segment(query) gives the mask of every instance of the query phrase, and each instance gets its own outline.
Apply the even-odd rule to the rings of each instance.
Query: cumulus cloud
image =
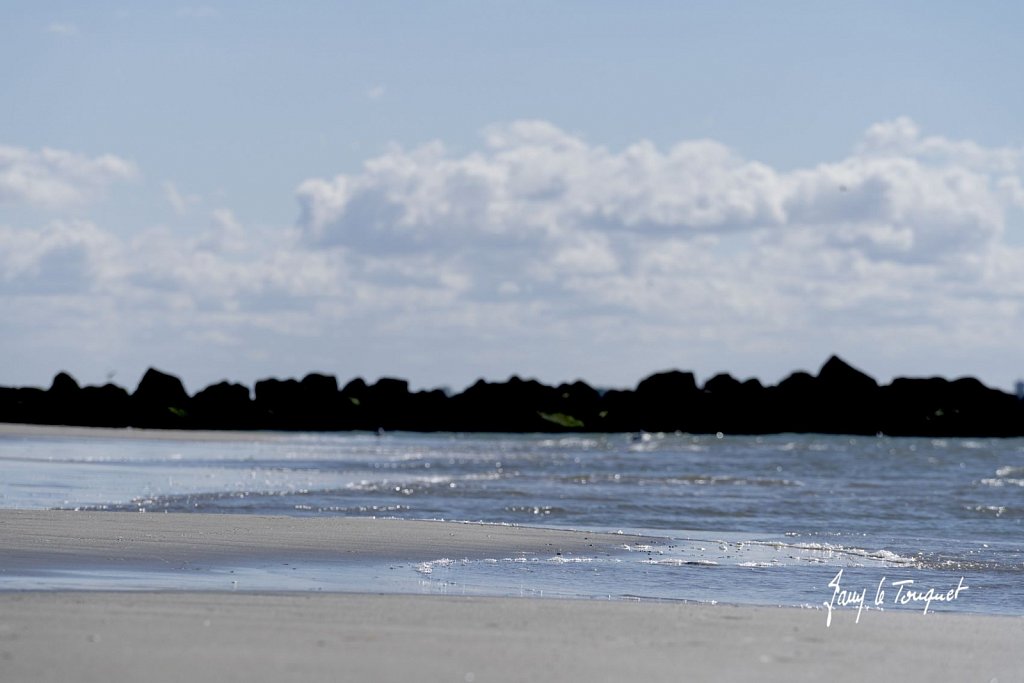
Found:
[[[293,352],[302,370],[338,368],[337,359],[350,356],[425,383],[472,381],[470,374],[535,373],[553,379],[587,378],[628,383],[655,369],[676,365],[743,373],[745,357],[752,374],[763,374],[769,357],[780,372],[837,353],[871,349],[898,357],[902,372],[914,372],[915,348],[938,346],[951,357],[1013,358],[1024,327],[1024,251],[1008,236],[1024,199],[1021,151],[924,135],[911,120],[900,119],[871,126],[844,158],[788,171],[750,160],[716,140],[691,140],[664,149],[644,140],[615,151],[538,120],[488,127],[479,149],[456,155],[437,142],[412,149],[391,148],[354,173],[306,180],[295,190],[301,212],[297,225],[253,228],[225,207],[185,215],[200,221],[186,237],[165,227],[116,236],[87,221],[50,222],[42,230],[0,228],[0,291],[34,297],[35,307],[18,309],[13,295],[0,309],[22,318],[44,309],[43,299],[62,310],[95,311],[94,317],[136,330],[144,347],[184,340],[204,357],[211,345],[228,350],[224,364],[251,350],[271,365]],[[190,204],[168,183],[166,199]],[[104,183],[130,176],[113,172]]]
[[[718,143],[707,141],[685,142],[663,153],[645,141],[617,153],[593,146],[545,122],[528,121],[487,129],[485,151],[456,158],[449,156],[438,142],[408,152],[398,148],[367,162],[363,174],[310,180],[299,186],[298,197],[303,209],[302,224],[311,239],[323,244],[356,244],[376,234],[411,245],[427,246],[439,239],[460,239],[468,236],[517,240],[557,238],[572,230],[591,229],[637,232],[665,231],[683,234],[718,228],[736,228],[778,223],[784,219],[778,197],[779,177],[764,165],[743,160]]]
[[[342,254],[357,278],[368,262],[384,260],[390,273],[414,263],[430,263],[422,272],[436,284],[459,281],[434,312],[449,323],[494,328],[500,316],[516,315],[522,327],[574,325],[577,344],[584,334],[603,339],[644,339],[657,346],[686,344],[691,353],[784,347],[796,328],[807,338],[821,337],[828,353],[842,344],[880,344],[879,339],[933,341],[937,335],[966,352],[977,341],[964,330],[1000,320],[1010,327],[1021,328],[1016,271],[1020,253],[1005,239],[1012,208],[1022,206],[1022,150],[923,134],[913,120],[902,118],[870,126],[847,156],[811,167],[783,170],[747,158],[715,140],[690,140],[663,149],[645,140],[615,151],[541,121],[523,121],[486,128],[480,150],[454,155],[437,141],[412,149],[393,148],[366,162],[360,172],[307,180],[296,189],[301,211],[298,227],[305,246]],[[461,307],[459,316],[444,316],[451,299]],[[433,324],[424,312],[420,325]]]
[[[93,199],[112,183],[137,177],[138,171],[132,162],[110,154],[90,158],[70,151],[47,148],[37,151],[11,146],[0,146],[0,203],[22,203],[49,208],[56,208],[82,204]]]
[[[112,273],[104,266],[118,259],[120,247],[116,239],[89,221],[53,221],[40,230],[17,230],[0,226],[0,291],[11,293],[87,293],[96,290]]]
[[[469,253],[491,266],[486,255],[500,249],[532,261],[530,273],[626,272],[638,263],[638,253],[676,241],[719,240],[733,234],[764,234],[763,241],[817,249],[838,249],[862,259],[926,263],[958,261],[985,253],[1004,233],[1008,206],[1021,202],[1021,150],[984,148],[974,143],[923,136],[913,122],[905,118],[872,126],[848,158],[785,172],[744,158],[722,144],[708,140],[685,141],[663,151],[645,140],[617,152],[592,144],[543,121],[522,121],[485,130],[483,150],[460,156],[451,155],[437,142],[408,151],[397,147],[366,163],[361,173],[307,180],[296,191],[302,211],[299,225],[309,246],[346,249],[356,254]]]
[[[871,127],[854,153],[841,161],[785,172],[743,158],[714,140],[688,141],[662,151],[644,141],[615,153],[542,122],[528,121],[487,129],[484,150],[455,158],[438,142],[409,151],[397,148],[366,163],[362,173],[305,181],[296,192],[302,209],[301,226],[311,243],[360,249],[433,249],[453,242],[528,241],[556,246],[592,233],[607,236],[627,234],[665,239],[766,229],[817,228],[833,243],[866,249],[878,257],[930,259],[986,245],[1003,230],[1007,197],[1019,202],[1020,150],[982,148],[975,144],[922,136],[907,118]]]
[[[987,148],[969,140],[953,140],[940,136],[923,136],[917,124],[907,117],[901,117],[890,121],[877,123],[868,128],[857,148],[858,156],[905,157],[941,164],[953,162],[960,166],[981,171],[1019,173],[1024,157],[1024,150],[1010,147]]]

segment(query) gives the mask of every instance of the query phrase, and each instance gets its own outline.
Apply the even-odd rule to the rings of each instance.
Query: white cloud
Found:
[[[419,310],[419,326],[470,325],[467,334],[486,335],[496,313],[520,315],[519,327],[534,330],[556,318],[601,337],[618,336],[617,325],[655,345],[684,343],[708,353],[790,343],[794,328],[834,350],[841,344],[879,343],[879,330],[889,330],[891,343],[940,334],[967,354],[971,341],[959,325],[984,325],[994,317],[1024,332],[1017,308],[995,303],[1020,289],[1008,273],[1013,259],[1005,238],[1010,207],[1021,206],[1022,151],[924,135],[905,118],[872,126],[846,158],[785,172],[747,159],[714,140],[686,141],[663,150],[644,140],[616,152],[539,120],[486,128],[481,150],[454,156],[438,141],[410,150],[395,148],[367,162],[359,173],[307,180],[296,191],[302,211],[299,226],[307,246],[342,253],[358,277],[362,263],[384,258],[392,269],[426,259],[462,284],[431,305],[435,318]],[[392,280],[376,279],[377,297]]]
[[[0,226],[0,290],[9,293],[83,293],[96,291],[113,273],[105,267],[118,259],[120,247],[116,239],[89,221],[53,221],[40,230],[16,230]]]
[[[913,158],[942,164],[951,162],[963,167],[992,172],[1019,172],[1024,161],[1024,150],[1016,148],[986,148],[970,140],[952,140],[939,136],[922,136],[917,125],[908,117],[901,117],[890,121],[878,123],[869,127],[857,149],[858,156],[876,156]]]
[[[1019,357],[1016,342],[1024,333],[1024,251],[1006,239],[1023,195],[1020,152],[921,134],[912,122],[902,119],[871,127],[847,157],[787,172],[750,160],[714,140],[687,141],[663,150],[644,140],[618,151],[595,145],[545,122],[520,122],[486,129],[481,149],[456,156],[436,142],[409,151],[396,147],[368,161],[358,173],[306,180],[296,191],[302,214],[295,228],[247,227],[226,207],[211,210],[188,236],[156,227],[120,238],[86,221],[53,222],[40,230],[0,229],[0,286],[7,300],[0,312],[26,317],[16,301],[32,296],[35,310],[81,314],[82,335],[117,335],[143,349],[166,348],[206,363],[213,344],[223,365],[257,357],[274,373],[289,356],[301,368],[351,372],[347,359],[429,384],[469,382],[473,374],[534,373],[556,380],[582,376],[597,382],[628,383],[653,370],[676,365],[770,376],[839,352],[873,370],[872,360],[913,373],[923,358],[972,359],[982,352],[989,373]],[[163,188],[173,206],[176,187]]]
[[[91,158],[74,152],[47,148],[37,151],[11,146],[0,146],[0,203],[23,203],[49,208],[56,208],[81,204],[94,199],[112,182],[134,179],[139,174],[133,162],[109,154]]]
[[[377,100],[381,98],[385,95],[386,91],[386,86],[382,84],[377,84],[368,89],[366,93],[367,98],[371,100]]]
[[[299,223],[310,244],[368,253],[527,248],[536,257],[554,256],[552,266],[580,265],[581,244],[589,245],[592,253],[582,256],[588,267],[607,270],[642,244],[769,230],[781,241],[800,234],[802,241],[816,236],[817,247],[855,250],[869,258],[925,262],[959,258],[986,250],[1004,231],[1008,203],[1020,203],[1020,150],[986,149],[975,144],[921,136],[913,122],[901,119],[871,127],[853,155],[839,161],[787,172],[746,160],[717,142],[705,140],[685,142],[663,151],[644,141],[617,152],[592,145],[545,122],[527,121],[487,129],[484,150],[455,158],[438,142],[409,151],[397,148],[367,162],[362,173],[306,181],[296,191],[303,212]]]

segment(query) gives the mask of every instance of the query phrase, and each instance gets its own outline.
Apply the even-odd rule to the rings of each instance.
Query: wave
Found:
[[[615,473],[589,473],[552,477],[558,483],[578,484],[582,485],[599,484],[631,485],[638,486],[745,486],[768,487],[804,487],[804,483],[798,480],[779,478],[706,474],[656,477]]]
[[[964,505],[962,509],[972,512],[979,513],[985,517],[989,517],[1009,519],[1019,519],[1024,518],[1024,507],[1001,505]]]
[[[658,565],[665,566],[720,566],[719,562],[711,560],[705,560],[701,559],[689,560],[681,558],[665,558],[663,559],[649,559],[641,560],[642,564]]]
[[[764,545],[805,550],[833,552],[895,562],[913,562],[913,558],[905,558],[891,551],[883,549],[873,551],[836,544],[815,542],[806,542],[790,543],[775,541],[750,541],[751,544]]]
[[[1012,486],[1024,487],[1024,478],[999,477],[1001,478],[985,478],[978,481],[982,485],[997,488]]]

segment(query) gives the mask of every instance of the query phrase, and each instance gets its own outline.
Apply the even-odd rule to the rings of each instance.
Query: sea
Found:
[[[907,438],[811,435],[570,434],[262,433],[214,438],[115,438],[51,435],[0,435],[0,508],[308,516],[353,516],[440,520],[612,532],[623,537],[618,553],[593,557],[525,556],[473,559],[441,556],[411,563],[361,567],[265,565],[213,568],[207,572],[63,572],[33,575],[0,574],[0,591],[49,589],[350,591],[515,596],[795,606],[831,611],[895,610],[1024,615],[1024,439]],[[640,542],[638,536],[656,536],[658,543]]]

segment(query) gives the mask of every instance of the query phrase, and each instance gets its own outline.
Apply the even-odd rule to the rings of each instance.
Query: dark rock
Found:
[[[0,416],[5,422],[24,423],[45,423],[46,417],[46,393],[40,388],[14,388],[2,387],[0,391]]]
[[[363,416],[365,427],[371,430],[393,430],[404,429],[406,424],[411,423],[410,408],[411,398],[408,387],[408,382],[402,379],[385,377],[379,379],[374,385],[367,387],[363,395]]]
[[[416,392],[409,396],[405,415],[400,428],[419,432],[446,431],[452,430],[450,400],[447,394],[438,388],[433,390]]]
[[[726,434],[747,434],[762,433],[767,423],[765,401],[765,389],[758,380],[753,379],[742,382],[727,374],[718,374],[707,381],[703,387],[702,408],[702,423],[698,431],[710,433],[719,432]]]
[[[837,396],[864,396],[874,394],[878,388],[876,381],[865,373],[851,366],[836,356],[831,356],[821,369],[817,377],[818,383],[824,393]]]
[[[110,383],[100,386],[87,386],[82,389],[81,398],[81,420],[74,423],[85,426],[110,427],[126,427],[130,425],[131,407],[131,400],[127,391],[121,387]]]
[[[767,421],[775,427],[772,431],[783,433],[814,432],[817,414],[817,386],[814,377],[805,371],[796,371],[781,381],[775,386],[768,389],[768,410]]]
[[[693,373],[674,370],[652,375],[641,381],[635,391],[634,418],[638,430],[654,432],[695,431],[699,424],[698,403],[700,396]]]
[[[253,397],[245,386],[220,381],[189,398],[179,378],[150,368],[132,396],[115,385],[81,387],[67,372],[58,373],[49,389],[0,387],[0,421],[116,427],[323,430],[452,430],[478,432],[661,431],[748,433],[808,432],[934,436],[1024,436],[1024,401],[968,377],[955,380],[898,378],[882,388],[869,376],[833,355],[815,376],[800,370],[768,389],[755,379],[742,382],[727,374],[715,375],[698,390],[693,374],[676,370],[654,374],[640,382],[634,390],[598,391],[581,381],[552,387],[514,376],[502,384],[479,381],[454,397],[441,390],[410,392],[407,380],[385,377],[370,385],[357,377],[339,390],[335,376],[312,373],[300,380],[265,379],[256,383]]]
[[[76,380],[65,372],[60,372],[55,377],[50,387],[46,392],[44,403],[45,411],[39,416],[38,421],[48,424],[63,425],[79,425],[83,419],[81,389]]]
[[[816,379],[817,405],[814,411],[814,430],[822,433],[870,435],[878,433],[881,428],[880,415],[878,411],[879,388],[875,380],[833,355],[821,369]]]
[[[258,381],[255,386],[255,406],[261,419],[269,429],[291,430],[331,430],[349,428],[344,418],[341,395],[338,391],[336,378],[328,375],[309,374],[301,382],[294,379],[280,380],[272,378]]]
[[[638,412],[635,392],[628,390],[611,389],[601,395],[598,407],[598,419],[603,431],[614,432],[633,432],[640,431],[642,422]]]
[[[882,387],[880,394],[885,416],[881,431],[891,435],[944,436],[1014,436],[1024,434],[1024,410],[1013,395],[986,387],[975,378],[962,378],[952,382],[938,377],[919,379],[897,378],[889,385]]]
[[[195,423],[197,427],[207,429],[231,429],[240,430],[260,428],[254,403],[251,399],[249,389],[243,385],[223,381],[199,391],[192,399]]]
[[[563,384],[556,388],[553,396],[555,400],[554,404],[547,406],[544,413],[549,421],[553,420],[567,429],[587,431],[602,431],[600,412],[601,395],[598,391],[581,380],[568,384]]]
[[[376,420],[369,402],[369,387],[362,378],[357,377],[346,384],[339,393],[340,409],[344,415],[345,429],[375,430],[380,426],[375,424]]]
[[[337,400],[338,390],[338,383],[335,376],[316,373],[310,373],[303,378],[300,383],[301,393],[305,401],[312,402],[331,402]]]
[[[338,389],[338,382],[335,376],[316,373],[310,373],[303,378],[300,383],[300,389],[302,405],[308,420],[306,429],[325,430],[334,430],[346,428],[346,407],[343,403],[342,397]]]
[[[460,431],[512,432],[517,433],[565,431],[567,428],[551,410],[557,405],[556,390],[533,380],[523,380],[513,375],[506,383],[490,383],[480,380],[460,394],[451,399],[452,421],[455,428]]]
[[[728,374],[723,373],[714,376],[706,382],[703,387],[704,392],[715,395],[725,397],[737,395],[743,386],[741,382]]]
[[[76,380],[67,373],[62,371],[56,375],[48,392],[53,397],[59,397],[64,398],[77,397],[81,389]]]
[[[809,432],[826,433],[875,434],[881,429],[878,408],[878,386],[872,378],[833,355],[823,366],[816,377],[802,371],[795,372],[768,391],[767,420],[768,431],[805,433]]]
[[[131,396],[131,425],[138,427],[172,429],[193,427],[193,422],[190,416],[191,402],[179,378],[151,368],[146,371],[136,390]]]
[[[373,400],[381,402],[382,405],[386,405],[390,402],[396,401],[399,402],[405,400],[409,395],[408,381],[402,379],[385,377],[379,379],[375,384],[367,389],[367,393]]]

